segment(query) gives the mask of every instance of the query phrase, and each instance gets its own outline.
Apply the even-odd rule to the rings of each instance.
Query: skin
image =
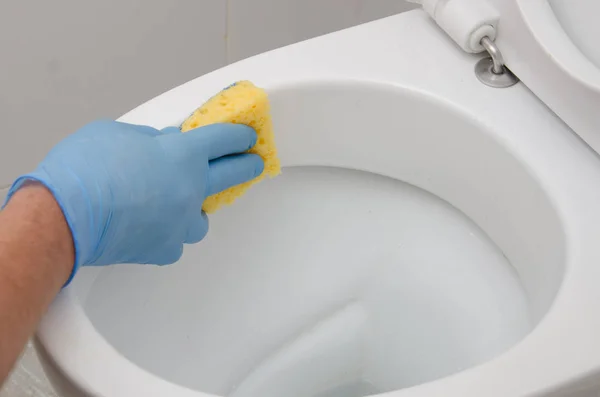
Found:
[[[49,191],[42,185],[31,183],[18,190],[4,209],[0,213],[0,386],[5,380],[44,313],[71,273],[74,262],[74,249],[71,233],[60,208]]]

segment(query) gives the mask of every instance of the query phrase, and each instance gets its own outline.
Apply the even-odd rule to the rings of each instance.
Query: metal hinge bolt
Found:
[[[505,65],[501,52],[492,40],[487,36],[482,38],[480,42],[481,44],[489,55],[489,57],[486,57],[479,60],[475,66],[475,73],[477,77],[482,83],[495,88],[505,88],[516,84],[519,80]]]

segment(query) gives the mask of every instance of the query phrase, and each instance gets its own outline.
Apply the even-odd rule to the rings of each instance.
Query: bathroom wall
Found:
[[[24,0],[16,1],[0,0],[0,198],[4,195],[5,189],[16,176],[31,169],[56,142],[88,121],[103,117],[115,118],[144,101],[168,89],[227,64],[264,51],[410,9],[414,6],[401,0],[106,0],[99,1],[59,0],[50,1]],[[28,351],[25,360],[1,393],[0,397],[43,396],[50,395],[32,354]]]
[[[0,188],[10,183],[15,176],[33,167],[54,143],[86,122],[101,117],[115,118],[144,101],[166,90],[228,63],[280,46],[403,11],[413,6],[401,0],[112,0],[95,1],[57,0],[50,2],[23,0],[0,2]]]

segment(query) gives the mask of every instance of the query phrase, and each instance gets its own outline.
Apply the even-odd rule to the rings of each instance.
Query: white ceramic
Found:
[[[124,121],[163,127],[180,123],[196,106],[233,81],[248,79],[268,89],[284,174],[252,189],[241,201],[211,217],[211,235],[199,245],[187,247],[181,263],[167,267],[126,265],[82,270],[74,284],[58,296],[39,328],[36,345],[47,373],[61,396],[286,397],[357,397],[386,392],[389,397],[453,396],[462,397],[597,395],[600,389],[600,232],[600,162],[596,153],[522,84],[500,90],[481,85],[472,71],[478,57],[461,52],[422,11],[413,11],[257,56],[219,70],[164,93],[122,117]]]
[[[596,151],[600,153],[600,114],[597,110],[600,105],[600,47],[598,40],[600,31],[598,20],[600,13],[600,2],[592,0],[489,0],[501,15],[496,43],[510,68],[528,87]]]

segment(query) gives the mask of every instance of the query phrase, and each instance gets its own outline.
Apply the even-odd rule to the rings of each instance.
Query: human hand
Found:
[[[125,263],[155,264],[160,265],[173,263],[181,257],[184,243],[195,243],[203,239],[208,230],[208,219],[201,209],[205,197],[260,176],[264,167],[262,159],[256,155],[243,153],[256,143],[256,132],[249,127],[237,124],[215,124],[193,130],[183,134],[174,126],[160,131],[151,127],[127,124],[113,121],[98,121],[87,125],[55,146],[34,172],[19,177],[11,187],[7,200],[27,181],[36,180],[49,189],[60,206],[71,231],[75,250],[75,262],[70,280],[80,266]]]

